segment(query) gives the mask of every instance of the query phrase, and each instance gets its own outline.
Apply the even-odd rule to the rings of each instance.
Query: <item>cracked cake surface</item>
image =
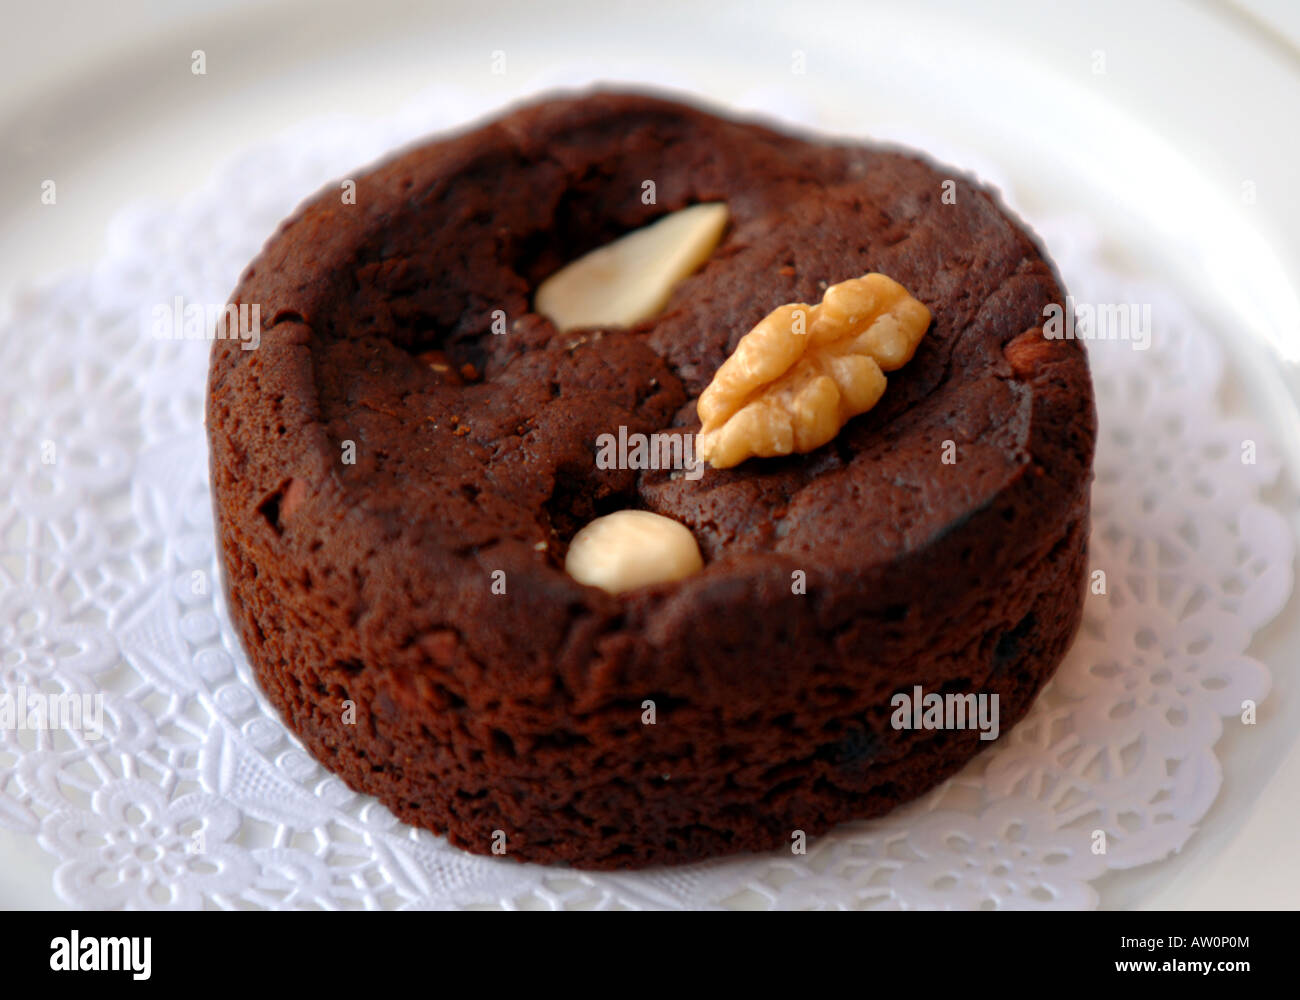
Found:
[[[503,839],[507,857],[596,868],[671,863],[790,844],[793,831],[815,835],[846,819],[876,816],[932,787],[985,746],[975,731],[893,729],[889,698],[898,691],[998,693],[1004,734],[1056,668],[1078,626],[1083,596],[1095,411],[1083,344],[1042,337],[1043,308],[1065,295],[1043,252],[992,191],[914,154],[846,140],[788,134],[653,96],[600,91],[532,102],[488,123],[408,148],[357,177],[355,205],[329,186],[285,221],[243,275],[231,301],[261,304],[261,346],[214,340],[207,407],[214,503],[229,607],[260,685],[312,753],[356,789],[375,794],[398,816],[484,854]],[[604,433],[698,432],[697,397],[746,331],[783,302],[817,302],[828,285],[872,271],[889,274],[932,312],[931,327],[877,405],[810,454],[752,460],[694,479],[668,471],[597,469],[594,442]],[[670,212],[702,202],[726,202],[731,221],[710,259],[677,285],[661,313],[629,329],[556,330],[531,301],[540,281],[582,254]],[[667,515],[692,530],[706,563],[693,577],[614,595],[576,582],[563,571],[567,541],[592,518],[626,507]],[[955,204],[942,199],[944,180],[956,180]]]

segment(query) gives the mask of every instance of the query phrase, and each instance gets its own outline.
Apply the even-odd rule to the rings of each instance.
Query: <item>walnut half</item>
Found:
[[[696,441],[697,455],[717,469],[731,467],[751,457],[771,457],[811,451],[830,441],[849,419],[874,407],[886,388],[885,371],[895,371],[911,359],[932,318],[929,310],[898,283],[884,274],[872,273],[830,286],[819,305],[787,304],[772,311],[741,339],[699,399],[697,411],[703,425]]]

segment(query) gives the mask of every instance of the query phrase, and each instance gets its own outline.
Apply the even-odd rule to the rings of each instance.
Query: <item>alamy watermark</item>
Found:
[[[0,731],[51,731],[58,730],[82,733],[87,740],[98,740],[103,735],[103,693],[64,692],[49,694],[19,684],[13,691],[0,691]]]
[[[901,730],[950,730],[979,729],[981,740],[994,741],[1000,733],[998,694],[974,693],[926,693],[919,685],[914,687],[911,693],[898,692],[891,699],[891,727]]]
[[[130,973],[133,980],[143,981],[151,978],[151,937],[127,936],[116,937],[82,936],[76,928],[67,935],[51,938],[49,967],[53,971],[87,972],[92,971]]]
[[[624,469],[639,470],[682,470],[684,478],[694,481],[703,477],[704,464],[695,452],[695,435],[687,433],[628,433],[627,427],[620,425],[616,434],[604,433],[596,438],[596,467],[601,470]]]
[[[1151,342],[1151,307],[1149,303],[1077,303],[1073,297],[1067,294],[1065,308],[1054,302],[1044,307],[1043,337],[1048,340],[1121,340],[1130,342],[1133,350],[1147,351]]]
[[[238,303],[186,303],[182,296],[176,296],[171,303],[158,303],[152,307],[152,335],[157,340],[210,340],[239,339],[243,350],[254,350],[261,344],[260,304]]]

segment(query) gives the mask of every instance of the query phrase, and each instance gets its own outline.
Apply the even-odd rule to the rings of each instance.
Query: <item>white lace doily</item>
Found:
[[[1224,418],[1214,400],[1225,369],[1220,350],[1168,290],[1123,279],[1102,267],[1095,234],[1079,219],[1035,220],[1078,302],[1150,303],[1154,334],[1147,352],[1120,341],[1090,344],[1100,415],[1091,563],[1106,574],[1106,594],[1089,596],[1084,627],[1065,664],[1026,720],[940,789],[876,822],[850,824],[811,842],[806,857],[775,853],[640,873],[590,874],[470,855],[398,822],[378,803],[350,791],[303,752],[256,689],[217,593],[202,407],[209,343],[153,338],[152,307],[161,303],[222,303],[244,265],[297,201],[385,150],[489,109],[444,91],[385,121],[319,120],[233,159],[205,188],[178,205],[131,208],[117,216],[101,263],[13,302],[0,330],[0,423],[8,430],[0,471],[0,692],[104,692],[103,737],[14,727],[0,732],[0,826],[31,835],[58,860],[54,889],[75,907],[676,907],[1088,907],[1098,902],[1090,882],[1107,870],[1152,863],[1181,848],[1212,804],[1222,779],[1214,747],[1225,725],[1239,725],[1243,702],[1267,695],[1269,672],[1244,653],[1254,633],[1279,611],[1291,590],[1294,539],[1281,516],[1259,498],[1280,469],[1263,427]],[[1255,464],[1242,462],[1244,441],[1255,441]],[[1106,833],[1106,853],[1093,853],[1096,830]]]

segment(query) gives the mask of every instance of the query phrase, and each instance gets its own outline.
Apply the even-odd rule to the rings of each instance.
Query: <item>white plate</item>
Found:
[[[1293,193],[1292,165],[1300,158],[1300,58],[1285,40],[1230,10],[1163,0],[1140,4],[1103,0],[1067,12],[1017,0],[993,10],[955,2],[868,5],[660,3],[641,13],[615,13],[604,4],[479,2],[463,10],[407,4],[196,3],[181,13],[152,0],[86,6],[61,25],[37,4],[13,13],[2,48],[8,88],[0,97],[5,185],[0,190],[0,302],[21,282],[96,259],[112,212],[139,198],[173,198],[202,183],[216,160],[261,136],[323,112],[387,114],[426,84],[455,82],[474,107],[514,100],[578,69],[597,79],[665,78],[722,103],[773,102],[856,135],[929,135],[996,165],[1028,212],[1074,208],[1092,218],[1121,265],[1180,287],[1209,326],[1224,333],[1238,373],[1230,404],[1269,422],[1286,453],[1288,483],[1276,491],[1287,518],[1298,527],[1300,356],[1300,206]],[[1105,907],[1293,907],[1300,898],[1300,863],[1292,849],[1300,818],[1300,599],[1295,599],[1249,650],[1273,669],[1274,687],[1256,734],[1220,741],[1225,787],[1200,831],[1178,857],[1099,881]],[[53,906],[50,859],[31,842],[0,833],[0,905]],[[57,180],[58,206],[40,205],[40,183]],[[194,49],[205,50],[207,75],[189,72]],[[495,52],[505,53],[505,74],[492,73]],[[1266,18],[1271,0],[1253,0]]]

